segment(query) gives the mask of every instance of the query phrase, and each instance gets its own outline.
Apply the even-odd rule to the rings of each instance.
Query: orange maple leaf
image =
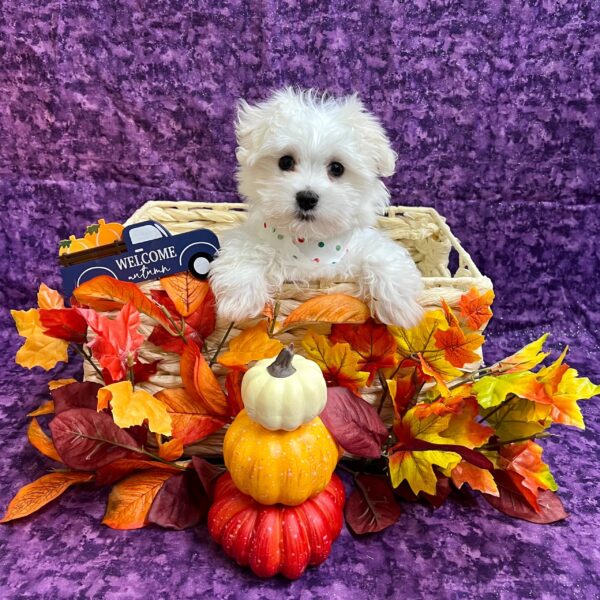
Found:
[[[370,316],[370,311],[367,305],[357,298],[343,294],[331,294],[314,297],[300,305],[288,315],[283,324],[281,330],[317,322],[336,323],[364,323]]]
[[[468,363],[479,362],[481,358],[474,350],[480,348],[484,341],[484,337],[477,333],[471,333],[465,334],[459,327],[453,326],[445,330],[439,329],[434,332],[434,337],[436,342],[436,346],[444,351],[445,358],[455,367],[462,367]]]
[[[468,483],[471,489],[487,494],[498,497],[499,495],[499,490],[491,472],[487,469],[483,469],[463,460],[452,469],[451,476],[452,482],[460,489],[464,483]]]
[[[489,321],[493,315],[490,307],[494,299],[494,294],[493,290],[489,290],[483,294],[479,294],[479,291],[473,287],[459,299],[460,315],[466,319],[469,326],[472,330],[477,330]]]
[[[398,361],[395,355],[397,345],[395,340],[385,325],[378,324],[370,317],[364,324],[337,324],[333,325],[329,339],[335,343],[348,343],[354,351],[360,355],[358,366],[360,370],[369,372],[369,378],[366,385],[371,385],[376,372],[380,369],[396,367]]]

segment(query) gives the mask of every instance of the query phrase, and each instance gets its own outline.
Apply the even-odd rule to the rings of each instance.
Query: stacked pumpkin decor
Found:
[[[298,578],[308,565],[318,565],[328,557],[333,542],[341,532],[345,494],[341,481],[333,472],[340,456],[340,449],[319,417],[327,402],[327,385],[318,364],[294,353],[293,344],[280,351],[277,357],[258,361],[243,377],[241,391],[244,408],[229,427],[224,440],[223,455],[228,472],[221,477],[215,488],[214,501],[208,516],[209,531],[214,540],[223,546],[226,553],[241,565],[248,566],[259,576],[268,577],[280,573],[289,578]]]

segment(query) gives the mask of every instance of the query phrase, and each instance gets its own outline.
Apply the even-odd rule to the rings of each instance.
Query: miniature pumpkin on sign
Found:
[[[246,373],[242,382],[242,397],[245,407],[238,415],[227,431],[223,444],[224,461],[236,486],[262,504],[280,503],[292,506],[300,504],[323,490],[330,480],[339,458],[339,449],[333,438],[318,416],[325,406],[327,395],[325,382],[318,364],[293,354],[293,347],[283,349],[275,359],[261,360]]]
[[[208,526],[211,537],[224,548],[225,552],[242,566],[249,566],[260,577],[270,577],[279,573],[290,579],[298,578],[308,565],[319,565],[329,556],[332,543],[340,533],[343,521],[344,489],[340,479],[334,475],[324,490],[311,499],[298,506],[264,506],[238,490],[229,474],[224,474],[216,484],[214,502],[208,514]]]

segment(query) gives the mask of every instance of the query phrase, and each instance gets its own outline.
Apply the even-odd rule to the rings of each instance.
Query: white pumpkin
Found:
[[[327,390],[325,380],[318,364],[293,352],[293,344],[282,350],[275,359],[271,358],[258,361],[243,377],[241,390],[242,398],[246,411],[250,418],[270,430],[282,430],[291,431],[310,421],[320,414],[324,408],[327,400]]]

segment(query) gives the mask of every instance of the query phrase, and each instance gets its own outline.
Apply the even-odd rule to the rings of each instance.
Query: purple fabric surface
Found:
[[[12,362],[19,342],[6,309],[31,307],[39,281],[57,285],[56,242],[100,217],[123,220],[147,199],[235,200],[233,119],[235,98],[257,99],[285,83],[340,92],[358,91],[370,108],[381,117],[399,154],[397,174],[388,182],[395,202],[436,206],[496,288],[495,317],[489,329],[486,356],[493,360],[550,330],[554,349],[571,344],[570,363],[600,382],[600,303],[598,299],[600,198],[600,9],[598,3],[538,1],[398,2],[265,2],[261,3],[176,0],[168,2],[27,2],[4,0],[0,14],[0,323],[1,364],[5,364],[0,387],[0,502],[2,509],[20,486],[44,474],[51,465],[26,443],[26,413],[46,398],[47,380],[76,373],[77,363],[52,372],[25,371]],[[557,429],[560,437],[543,442],[570,518],[554,526],[535,525],[505,518],[479,499],[468,507],[452,501],[437,511],[409,504],[400,523],[382,534],[356,540],[345,529],[326,564],[293,583],[277,579],[263,582],[231,563],[208,538],[206,528],[176,533],[152,528],[135,532],[115,532],[100,525],[107,490],[74,489],[36,516],[0,528],[0,598],[62,598],[387,598],[599,598],[600,552],[596,541],[600,520],[598,509],[599,408],[595,401],[583,404],[588,430]]]

